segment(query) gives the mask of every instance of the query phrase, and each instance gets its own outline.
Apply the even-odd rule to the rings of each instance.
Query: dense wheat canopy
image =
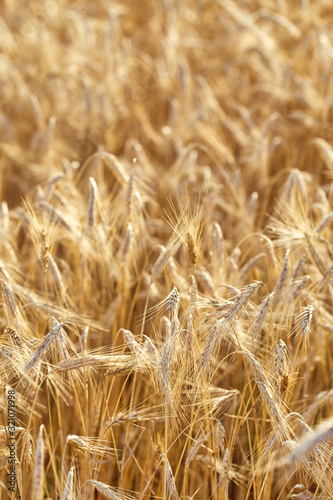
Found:
[[[129,0],[88,2],[71,0],[3,0],[0,9],[0,375],[0,497],[28,499],[197,500],[329,500],[333,494],[333,285],[333,3],[325,0]],[[14,425],[15,445],[9,446]]]

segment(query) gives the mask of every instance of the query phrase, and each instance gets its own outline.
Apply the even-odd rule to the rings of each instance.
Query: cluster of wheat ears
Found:
[[[333,245],[333,84],[333,2],[297,0],[125,0],[86,2],[78,0],[4,0],[0,8],[0,324],[0,497],[25,499],[200,500],[327,500],[333,498]],[[15,491],[9,489],[8,395],[15,399]]]

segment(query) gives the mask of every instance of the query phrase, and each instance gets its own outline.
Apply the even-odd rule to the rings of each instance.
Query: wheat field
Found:
[[[333,498],[333,9],[332,0],[96,0],[2,0],[0,23],[0,343],[0,498],[43,499],[182,500],[328,500]]]

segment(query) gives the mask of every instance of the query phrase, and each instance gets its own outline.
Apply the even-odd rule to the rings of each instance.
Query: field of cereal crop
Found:
[[[0,9],[0,498],[42,499],[181,500],[323,500],[333,499],[333,6],[331,0],[100,0],[2,0]]]

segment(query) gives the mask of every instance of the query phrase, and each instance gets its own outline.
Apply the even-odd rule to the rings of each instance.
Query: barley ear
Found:
[[[44,425],[42,424],[39,431],[36,448],[33,475],[33,497],[32,495],[33,500],[41,500],[45,497],[43,496],[44,478],[44,450],[45,448],[43,436]]]

